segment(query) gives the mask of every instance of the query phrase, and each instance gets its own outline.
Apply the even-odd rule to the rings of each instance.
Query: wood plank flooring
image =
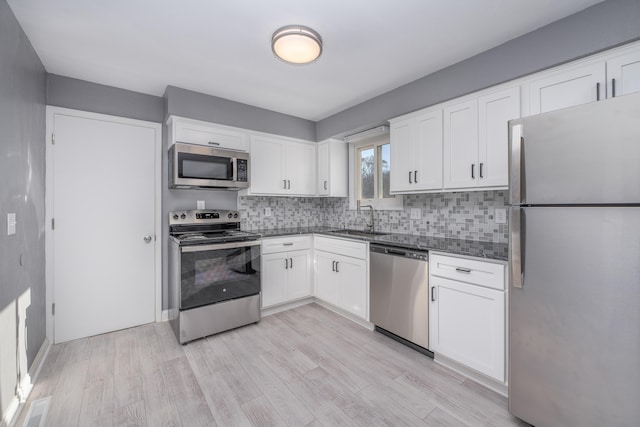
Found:
[[[260,323],[192,342],[185,346],[179,345],[167,323],[153,324],[53,346],[22,415],[27,413],[29,402],[52,395],[46,426],[57,426],[369,426],[510,426],[527,425],[508,414],[506,399],[435,363],[430,359],[386,337],[368,330],[316,304],[311,304],[264,318]],[[15,426],[22,426],[23,420],[19,419]]]

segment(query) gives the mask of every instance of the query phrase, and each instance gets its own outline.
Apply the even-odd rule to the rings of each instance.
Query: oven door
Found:
[[[245,241],[226,243],[186,246],[181,248],[181,275],[180,298],[180,310],[185,310],[229,300],[259,294],[261,290],[260,265],[260,241]]]

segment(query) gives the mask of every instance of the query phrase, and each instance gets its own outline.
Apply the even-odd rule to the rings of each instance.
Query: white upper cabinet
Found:
[[[418,115],[391,121],[390,139],[391,143],[391,192],[396,193],[437,190],[442,188],[442,110],[438,109]]]
[[[530,115],[538,114],[596,101],[606,97],[605,76],[605,61],[600,61],[562,70],[550,74],[546,73],[529,83],[530,93]]]
[[[179,142],[210,146],[210,147],[236,150],[241,151],[247,151],[248,145],[248,134],[245,130],[177,116],[170,116],[167,122],[169,139],[169,146],[173,145],[175,142]]]
[[[451,106],[444,109],[444,187],[449,189],[477,187],[479,178],[478,169],[478,102],[476,99]]]
[[[628,53],[609,59],[606,64],[607,72],[607,91],[608,97],[620,96],[636,92],[640,92],[640,50],[634,52]]]
[[[347,197],[348,193],[348,147],[344,142],[336,140],[328,140],[318,144],[318,171],[317,192],[319,196],[336,197]]]
[[[508,185],[508,121],[520,117],[520,87],[518,86],[480,97],[478,101],[479,126],[478,175],[478,187],[500,187]]]
[[[520,118],[520,87],[516,86],[496,92],[490,93],[472,100],[445,108],[444,113],[444,189],[500,188],[508,186],[508,120]]]
[[[252,136],[250,153],[252,160],[250,174],[250,187],[247,194],[284,195],[316,195],[316,147],[314,143],[298,142],[272,137]]]

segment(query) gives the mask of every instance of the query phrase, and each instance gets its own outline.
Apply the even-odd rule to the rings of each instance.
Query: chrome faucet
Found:
[[[374,209],[372,205],[361,205],[361,201],[359,199],[357,202],[357,212],[359,213],[361,212],[361,208],[369,208],[370,210],[370,223],[365,222],[365,223],[369,229],[369,232],[373,233],[375,232],[374,215]]]

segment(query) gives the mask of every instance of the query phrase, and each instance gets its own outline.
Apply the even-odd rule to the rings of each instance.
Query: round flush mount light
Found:
[[[274,53],[277,57],[286,62],[294,64],[306,64],[315,61],[322,54],[322,40],[319,34],[311,28],[299,25],[289,25],[280,28],[273,33],[271,45]]]

